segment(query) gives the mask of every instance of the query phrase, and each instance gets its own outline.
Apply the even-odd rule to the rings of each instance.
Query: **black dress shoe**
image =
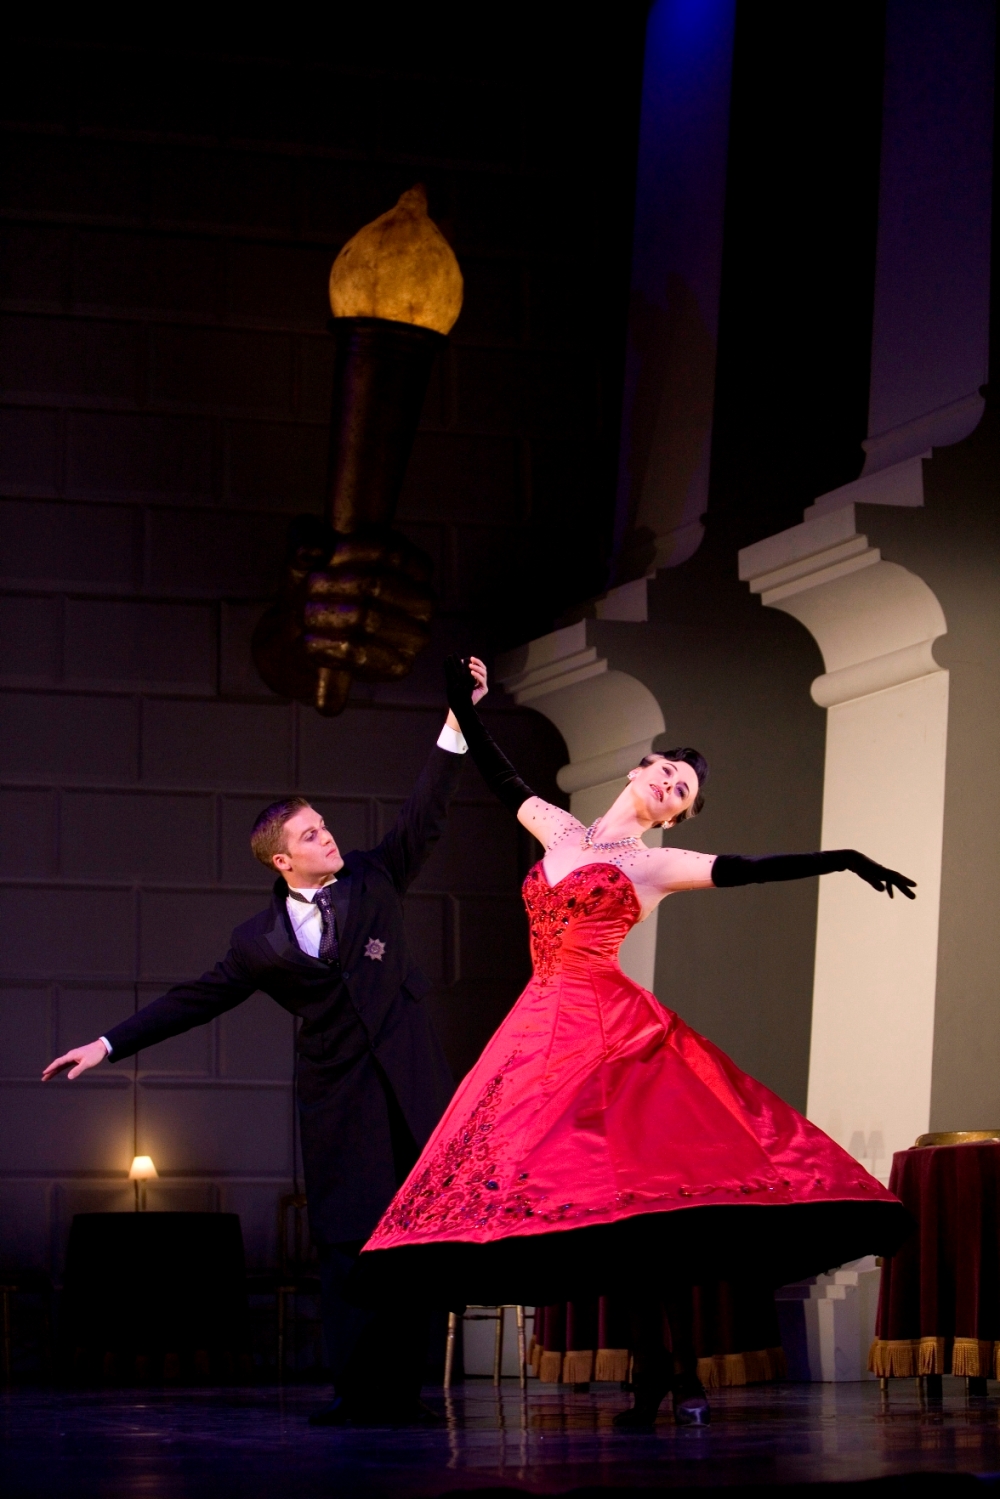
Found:
[[[391,1408],[392,1424],[433,1428],[445,1425],[445,1418],[415,1396],[401,1405]]]
[[[351,1412],[346,1402],[340,1397],[335,1397],[332,1402],[311,1413],[308,1418],[308,1423],[312,1426],[343,1426],[351,1424]]]
[[[661,1402],[672,1389],[668,1380],[633,1381],[634,1404],[631,1409],[618,1413],[613,1419],[613,1424],[616,1429],[624,1431],[650,1432],[654,1429]]]

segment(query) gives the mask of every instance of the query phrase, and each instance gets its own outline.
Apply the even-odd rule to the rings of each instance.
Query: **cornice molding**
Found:
[[[933,641],[947,632],[947,623],[938,599],[922,579],[895,563],[887,561],[858,529],[853,502],[808,518],[801,524],[743,550],[739,555],[740,576],[767,606],[777,608],[797,618],[811,632],[823,655],[826,672],[812,682],[811,695],[819,705],[827,708],[942,671],[932,654]]]

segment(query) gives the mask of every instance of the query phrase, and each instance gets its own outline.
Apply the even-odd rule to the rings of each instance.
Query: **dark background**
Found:
[[[143,38],[48,26],[3,48],[3,232],[0,345],[0,630],[3,973],[0,991],[0,1073],[8,1127],[0,1134],[1,1254],[9,1264],[59,1265],[72,1212],[130,1204],[122,1174],[137,1146],[161,1168],[149,1205],[239,1210],[253,1263],[272,1256],[274,1199],[294,1173],[290,1021],[263,997],[122,1067],[41,1089],[41,1066],[220,955],[231,926],[259,908],[268,877],[247,852],[247,828],[262,803],[293,788],[313,796],[345,846],[374,842],[408,790],[443,716],[439,659],[454,644],[489,652],[545,632],[605,586],[609,566],[645,8],[623,4],[604,10],[505,8],[492,23],[387,16],[365,29],[335,15],[298,34]],[[712,589],[735,590],[735,547],[797,519],[803,503],[859,472],[865,421],[877,178],[881,8],[744,4],[739,8],[710,522],[700,606],[712,610]],[[399,512],[402,527],[435,558],[440,607],[433,644],[401,685],[356,690],[344,717],[331,721],[270,696],[256,676],[247,647],[253,623],[279,577],[288,517],[322,508],[332,364],[325,282],[341,244],[416,181],[427,183],[431,213],[454,244],[466,279],[466,306],[434,375]],[[431,1004],[454,1068],[464,1071],[517,993],[528,966],[517,886],[530,852],[469,769],[444,842],[409,900],[413,945],[437,985]],[[494,728],[529,780],[547,795],[566,752],[549,722],[494,695]]]
[[[820,495],[859,477],[867,426],[878,202],[885,8],[882,3],[738,4],[731,109],[717,377],[708,530],[730,557],[736,549],[802,521],[802,510]]]
[[[519,37],[372,33],[346,38],[333,26],[301,38],[149,45],[48,32],[5,49],[0,471],[3,734],[0,1044],[7,1129],[0,1133],[1,1251],[8,1264],[59,1266],[73,1212],[130,1205],[124,1174],[134,1149],[152,1154],[161,1174],[149,1206],[239,1210],[252,1264],[271,1259],[275,1200],[294,1172],[291,1020],[263,997],[124,1066],[42,1088],[36,1079],[48,1056],[100,1033],[167,985],[214,962],[233,925],[260,907],[269,877],[248,855],[247,829],[262,803],[293,788],[310,794],[346,847],[375,842],[407,793],[443,719],[440,658],[453,643],[483,650],[545,628],[567,601],[603,585],[613,477],[619,313],[626,291],[643,15],[621,10],[613,37],[595,32],[571,45],[552,27],[527,49]],[[466,279],[466,307],[432,382],[399,514],[406,531],[435,558],[440,606],[434,642],[405,683],[356,691],[344,716],[331,722],[271,696],[256,676],[247,646],[253,623],[280,576],[288,517],[322,507],[333,365],[326,278],[341,244],[418,180],[428,185],[432,213],[453,241]],[[469,1065],[525,980],[528,963],[518,884],[529,850],[470,768],[441,846],[407,904],[412,944],[437,987],[430,1003],[456,1073]],[[550,724],[496,696],[504,743],[543,792],[566,754]]]

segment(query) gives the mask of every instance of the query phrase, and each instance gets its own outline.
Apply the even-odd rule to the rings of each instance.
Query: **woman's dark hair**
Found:
[[[676,818],[674,826],[699,814],[704,805],[704,796],[703,792],[709,776],[709,767],[705,758],[696,750],[690,747],[680,747],[664,751],[654,751],[644,757],[640,762],[640,767],[647,767],[660,758],[675,762],[687,763],[694,771],[698,780],[699,790],[691,806]]]

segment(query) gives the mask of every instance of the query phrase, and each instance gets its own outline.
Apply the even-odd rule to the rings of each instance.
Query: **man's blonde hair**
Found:
[[[300,795],[273,802],[259,814],[252,828],[250,838],[251,849],[255,857],[269,869],[274,869],[273,859],[276,854],[285,852],[287,847],[284,832],[285,824],[299,811],[312,805]]]

